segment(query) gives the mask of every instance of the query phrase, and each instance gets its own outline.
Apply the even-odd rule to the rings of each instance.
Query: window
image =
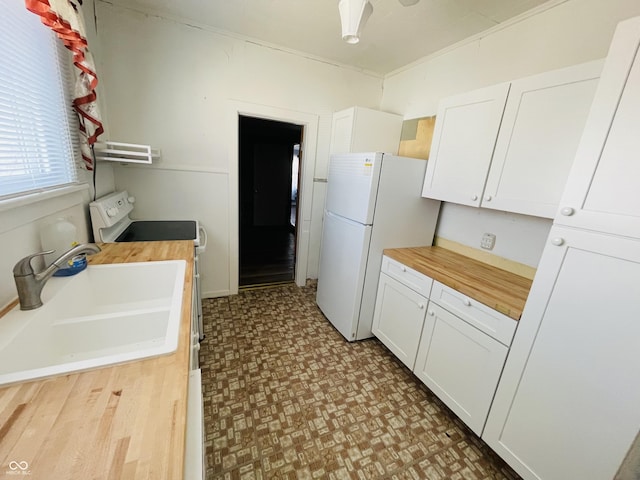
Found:
[[[39,17],[26,10],[23,1],[3,2],[3,11],[0,17],[0,199],[77,182],[78,139],[77,119],[72,108],[72,76],[70,54],[50,29],[41,24]]]

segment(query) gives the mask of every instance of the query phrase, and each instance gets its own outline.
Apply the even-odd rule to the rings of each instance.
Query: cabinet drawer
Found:
[[[434,281],[431,293],[431,300],[503,344],[509,346],[513,338],[517,324],[516,321],[481,303],[437,281]]]
[[[428,298],[434,281],[429,277],[409,267],[386,256],[383,256],[381,271],[405,285],[421,295]]]

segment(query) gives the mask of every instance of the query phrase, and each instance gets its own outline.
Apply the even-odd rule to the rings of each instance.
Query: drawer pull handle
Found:
[[[471,198],[472,201],[476,201],[478,200],[478,196],[476,195],[472,195]]]
[[[471,305],[471,301],[467,298],[465,298],[464,297],[463,302],[465,306],[469,306]]]
[[[428,315],[430,316],[434,316],[435,314],[435,312],[433,310],[429,310],[431,311],[428,311]]]
[[[426,306],[422,303],[419,303],[418,305],[419,309],[424,309],[425,307]]]

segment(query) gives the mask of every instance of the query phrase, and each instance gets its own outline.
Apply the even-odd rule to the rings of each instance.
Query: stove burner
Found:
[[[127,228],[114,242],[159,241],[170,240],[193,240],[197,238],[196,221],[133,221]]]

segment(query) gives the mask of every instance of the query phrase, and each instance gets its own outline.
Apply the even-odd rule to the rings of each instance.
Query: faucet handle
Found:
[[[31,260],[35,257],[47,255],[55,252],[55,250],[50,250],[46,251],[40,252],[25,257],[17,262],[13,269],[13,276],[24,276],[33,275],[34,273],[33,269],[31,265]]]

